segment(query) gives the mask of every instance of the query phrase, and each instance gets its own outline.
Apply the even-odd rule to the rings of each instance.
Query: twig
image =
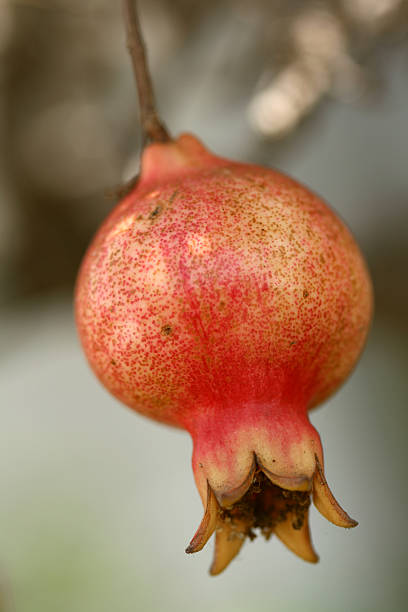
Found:
[[[137,85],[140,110],[140,118],[144,139],[144,144],[151,142],[168,142],[172,140],[164,124],[159,117],[156,107],[152,83],[147,64],[146,51],[141,31],[135,0],[123,0],[123,10],[127,36],[127,45],[131,57],[133,69]]]

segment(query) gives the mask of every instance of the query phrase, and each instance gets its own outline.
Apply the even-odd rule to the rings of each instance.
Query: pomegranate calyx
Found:
[[[318,557],[312,546],[308,522],[308,512],[311,501],[309,491],[283,489],[272,483],[257,464],[252,480],[245,494],[236,502],[228,506],[221,506],[209,484],[206,508],[203,519],[186,552],[191,553],[200,551],[214,532],[216,532],[214,558],[210,570],[211,575],[219,574],[225,569],[237,554],[247,537],[251,540],[256,539],[256,529],[268,540],[273,533],[293,552],[306,561],[314,563],[318,561]]]
[[[312,479],[305,476],[281,477],[274,474],[264,467],[254,453],[252,466],[241,486],[228,493],[217,495],[207,479],[207,492],[204,516],[198,529],[186,550],[187,554],[197,552],[203,548],[214,532],[216,533],[214,556],[210,571],[211,575],[219,574],[225,569],[237,554],[247,537],[251,540],[256,539],[257,531],[268,540],[274,533],[288,549],[307,562],[315,563],[320,559],[312,546],[308,516],[312,498],[319,512],[333,523],[339,526],[349,528],[358,525],[340,506],[333,496],[325,478],[321,460],[315,453],[315,469]]]

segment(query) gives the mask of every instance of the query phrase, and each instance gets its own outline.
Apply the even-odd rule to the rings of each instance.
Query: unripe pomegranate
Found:
[[[238,552],[244,541],[258,530],[267,538],[274,534],[306,561],[317,562],[309,535],[308,512],[311,496],[318,510],[332,523],[348,528],[357,525],[335,501],[324,476],[322,447],[318,433],[308,420],[307,412],[333,393],[353,369],[367,335],[372,309],[372,291],[365,263],[349,231],[331,209],[306,188],[281,173],[254,165],[232,162],[209,153],[193,136],[185,134],[175,141],[151,144],[144,151],[139,183],[112,212],[98,232],[83,261],[76,290],[76,319],[84,350],[96,375],[117,398],[138,412],[164,423],[186,429],[193,439],[193,471],[205,510],[203,519],[186,552],[200,551],[215,530],[216,536],[212,575],[221,572]]]

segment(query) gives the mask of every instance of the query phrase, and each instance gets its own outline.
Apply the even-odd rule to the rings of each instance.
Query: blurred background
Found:
[[[322,436],[326,454],[326,474],[337,498],[361,525],[350,532],[334,527],[312,511],[312,535],[322,561],[315,567],[299,561],[277,541],[246,543],[238,559],[218,578],[208,578],[212,543],[199,555],[187,556],[183,551],[201,519],[202,510],[190,467],[191,443],[188,436],[148,421],[121,406],[103,390],[88,369],[77,340],[72,313],[73,282],[82,256],[93,233],[114,204],[119,187],[137,172],[140,141],[135,87],[125,45],[119,0],[0,0],[0,598],[0,612],[202,611],[293,611],[405,611],[408,601],[406,516],[408,345],[408,0],[145,0],[139,5],[161,112],[172,132],[193,131],[218,154],[276,167],[296,177],[325,198],[350,225],[366,256],[375,282],[376,318],[365,353],[350,382],[311,419]]]

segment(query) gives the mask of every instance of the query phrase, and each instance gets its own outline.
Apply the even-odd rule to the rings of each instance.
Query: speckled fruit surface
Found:
[[[320,438],[307,419],[307,411],[334,392],[350,373],[362,349],[370,323],[372,304],[371,286],[365,263],[349,230],[325,203],[303,186],[279,172],[253,165],[232,162],[210,154],[194,137],[186,134],[171,143],[150,145],[144,152],[141,177],[135,189],[113,210],[96,235],[84,259],[77,282],[76,315],[80,337],[89,362],[102,383],[121,401],[148,417],[189,430],[194,442],[193,468],[206,513],[188,552],[199,550],[217,529],[216,552],[212,573],[219,573],[236,554],[245,538],[258,527],[266,537],[275,532],[295,552],[311,561],[318,559],[311,547],[307,523],[308,501],[312,493],[319,510],[332,521],[349,527],[355,524],[335,502],[324,478]],[[290,498],[286,512],[276,513],[282,502],[281,491],[304,494],[303,510]],[[242,500],[249,495],[253,518],[248,522]],[[259,493],[253,492],[255,482],[263,481]],[[268,521],[259,517],[267,514],[275,516]],[[296,517],[300,527],[292,528]]]

